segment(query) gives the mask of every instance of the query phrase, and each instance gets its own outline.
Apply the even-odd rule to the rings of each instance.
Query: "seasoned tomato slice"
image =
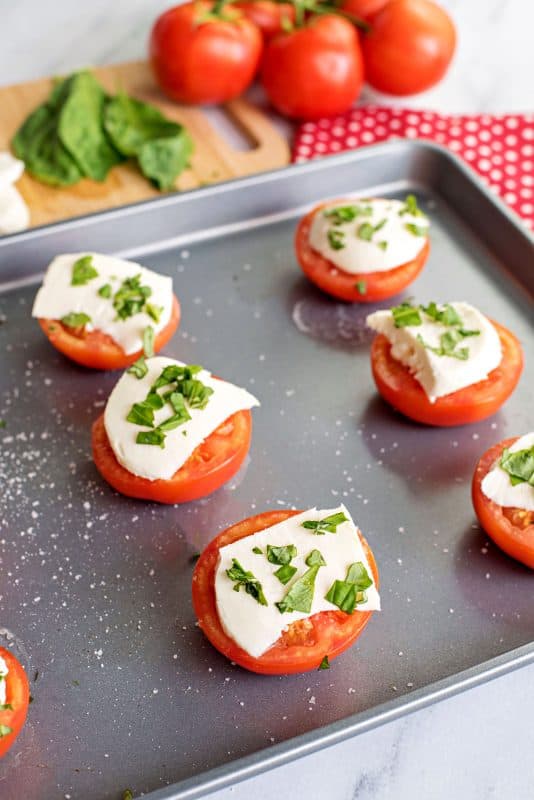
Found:
[[[481,484],[486,475],[500,459],[505,448],[509,448],[518,438],[514,437],[503,441],[493,446],[481,457],[474,472],[472,484],[472,499],[475,512],[481,525],[491,539],[505,552],[513,558],[534,569],[534,512],[512,507],[503,507],[488,498],[482,491]]]
[[[369,622],[372,611],[363,611],[350,614],[340,611],[324,611],[305,619],[291,623],[278,641],[259,658],[255,658],[239,647],[224,631],[218,617],[215,594],[215,579],[219,549],[244,537],[249,536],[283,521],[301,511],[278,510],[263,513],[246,519],[228,528],[212,540],[202,553],[194,570],[192,586],[193,605],[201,628],[213,646],[230,660],[251,671],[263,674],[291,674],[317,669],[326,655],[330,661],[351,646]],[[378,571],[373,555],[365,539],[361,537],[374,579],[378,586]]]
[[[250,410],[241,410],[232,415],[200,444],[181,468],[168,480],[150,480],[132,474],[119,463],[111,447],[105,428],[103,414],[95,421],[92,431],[92,447],[95,464],[102,477],[116,490],[127,496],[169,504],[184,503],[209,495],[228,481],[238,471],[248,452],[250,445],[252,425]]]
[[[86,332],[84,328],[74,329],[67,327],[58,320],[44,319],[39,319],[39,324],[49,340],[61,353],[77,363],[87,367],[102,370],[111,370],[124,369],[136,361],[142,354],[142,349],[128,356],[122,348],[108,335],[98,330]],[[168,323],[157,335],[154,342],[154,351],[159,352],[171,338],[174,334],[180,322],[180,306],[178,300],[174,295],[171,317]]]
[[[374,339],[371,350],[371,368],[376,385],[381,396],[394,408],[407,417],[421,423],[437,426],[453,426],[476,422],[492,415],[498,410],[513,392],[517,384],[523,368],[523,359],[522,350],[518,340],[511,332],[497,323],[492,322],[500,337],[502,352],[502,360],[498,367],[491,372],[486,379],[439,398],[432,404],[423,389],[407,368],[391,356],[391,346],[385,335],[379,334]]]
[[[8,671],[5,677],[6,701],[4,706],[0,708],[0,758],[5,755],[14,743],[22,728],[26,718],[29,702],[29,684],[25,671],[20,663],[10,650],[0,647],[0,657],[5,661]]]
[[[429,255],[430,245],[428,237],[423,247],[415,259],[390,270],[368,273],[354,274],[346,272],[311,247],[309,239],[311,226],[315,215],[328,205],[324,203],[319,205],[302,218],[296,230],[295,245],[297,260],[306,276],[323,291],[336,298],[350,302],[370,303],[380,301],[398,294],[413,282],[422,269]],[[366,287],[362,294],[362,285]]]

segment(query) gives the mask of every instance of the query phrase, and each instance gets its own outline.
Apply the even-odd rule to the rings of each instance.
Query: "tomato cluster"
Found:
[[[364,79],[379,91],[399,95],[412,94],[430,88],[443,77],[453,56],[456,38],[454,25],[444,10],[431,0],[332,0],[311,0],[304,5],[296,0],[281,2],[270,0],[195,0],[167,10],[156,21],[150,37],[150,57],[157,80],[165,93],[175,101],[195,104],[228,102],[243,93],[258,73],[268,98],[276,110],[291,118],[310,119],[339,114],[349,109],[359,95]]]

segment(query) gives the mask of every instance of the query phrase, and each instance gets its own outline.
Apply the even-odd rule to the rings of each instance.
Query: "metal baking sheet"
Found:
[[[0,433],[0,625],[29,669],[34,700],[27,725],[13,752],[0,762],[0,794],[4,800],[60,798],[114,800],[128,787],[155,800],[192,798],[329,744],[534,660],[533,574],[498,551],[475,525],[468,488],[476,458],[495,441],[532,429],[532,306],[528,295],[534,286],[532,241],[521,225],[454,157],[427,143],[395,143],[7,237],[1,242],[0,415],[7,425]],[[250,458],[234,481],[209,498],[178,508],[129,500],[113,493],[98,477],[90,458],[90,427],[118,376],[79,369],[52,350],[30,314],[38,274],[55,253],[72,249],[120,252],[173,277],[183,310],[182,327],[165,350],[169,355],[206,366],[254,391],[263,403],[255,412]],[[514,330],[523,343],[527,367],[517,391],[495,418],[469,427],[439,430],[420,427],[393,413],[375,394],[368,363],[369,337],[363,322],[370,308],[340,304],[319,293],[301,276],[292,251],[294,225],[303,208],[327,196],[348,194],[401,196],[415,190],[432,219],[432,250],[427,267],[408,292],[420,300],[468,299]],[[191,557],[227,524],[269,508],[337,504],[345,501],[373,547],[381,573],[383,612],[377,613],[355,647],[334,662],[330,670],[286,678],[256,676],[231,665],[211,647],[196,626],[190,602]]]

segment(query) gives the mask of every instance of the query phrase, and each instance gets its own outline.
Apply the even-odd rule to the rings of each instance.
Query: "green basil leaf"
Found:
[[[366,569],[362,562],[356,562],[349,566],[345,580],[335,580],[325,596],[326,599],[341,610],[351,615],[359,603],[365,602],[366,598],[365,590],[371,586],[372,582]]]
[[[297,571],[297,568],[288,564],[284,564],[277,569],[274,574],[282,584],[286,585],[291,579]]]
[[[73,265],[72,270],[71,285],[76,286],[86,285],[91,280],[98,277],[98,273],[93,264],[93,255],[86,255],[76,260]]]
[[[139,444],[159,446],[163,449],[164,448],[165,436],[164,432],[157,428],[153,429],[155,430],[139,432],[136,438],[136,443]]]
[[[319,550],[315,549],[310,552],[305,560],[306,565],[310,567],[315,566],[325,566],[326,562],[323,557]]]
[[[330,668],[330,666],[328,656],[325,655],[322,660],[318,668],[318,670],[325,670]]]
[[[112,295],[112,288],[111,284],[108,283],[103,285],[99,288],[98,293],[101,297],[108,299],[110,299]]]
[[[127,416],[127,421],[140,426],[153,427],[154,423],[154,410],[150,403],[146,401],[133,404],[132,408]]]
[[[154,356],[154,344],[155,332],[153,326],[148,326],[144,329],[143,336],[143,350],[145,358],[149,358]]]
[[[327,233],[327,236],[330,247],[334,250],[339,250],[345,248],[345,235],[344,231],[334,228],[330,228]]]
[[[315,587],[315,581],[320,565],[310,567],[298,580],[296,580],[282,600],[276,603],[278,610],[282,613],[297,611],[304,613],[309,613],[312,606]]]
[[[364,296],[367,292],[367,286],[366,281],[362,280],[356,282],[355,287],[359,294]]]
[[[86,314],[82,312],[72,312],[61,318],[61,322],[66,326],[72,328],[76,328],[83,327],[91,322],[91,317]]]
[[[226,574],[234,584],[234,591],[239,591],[242,586],[245,590],[245,592],[251,596],[261,605],[267,606],[268,604],[263,592],[261,584],[255,577],[252,572],[245,570],[237,560],[233,557],[231,568],[226,570]]]
[[[0,724],[0,738],[4,737],[12,733],[12,728],[6,725],[2,724]]]
[[[499,463],[502,469],[509,474],[512,485],[525,482],[534,486],[534,445],[532,447],[513,452],[506,448],[504,449]]]
[[[128,373],[134,375],[137,379],[141,379],[146,376],[148,372],[148,368],[145,361],[145,358],[142,356],[130,366],[127,370]]]
[[[338,512],[334,514],[317,521],[313,520],[308,520],[301,523],[301,526],[308,530],[312,530],[317,535],[323,535],[327,532],[335,533],[337,530],[337,526],[348,521],[348,519],[343,512]]]
[[[412,306],[409,302],[405,302],[400,305],[391,308],[394,324],[396,328],[422,325],[422,321],[420,311],[418,307]]]
[[[296,546],[292,544],[284,546],[273,546],[269,544],[267,547],[267,558],[270,563],[280,565],[286,565],[290,563],[293,558],[297,556],[297,550]]]

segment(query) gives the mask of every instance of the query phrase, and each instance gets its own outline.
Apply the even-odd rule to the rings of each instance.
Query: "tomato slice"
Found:
[[[75,329],[69,328],[57,320],[42,318],[38,320],[45,334],[54,347],[66,356],[77,363],[87,367],[102,370],[112,370],[123,369],[134,363],[143,353],[142,349],[128,356],[122,348],[108,335],[98,330],[86,332],[84,328]],[[170,322],[155,336],[154,347],[155,352],[160,351],[171,338],[179,325],[181,313],[178,299],[174,295]]]
[[[241,410],[232,415],[200,444],[181,468],[168,480],[150,480],[132,474],[119,463],[111,447],[105,428],[103,414],[95,421],[92,431],[92,447],[95,464],[102,477],[116,490],[127,496],[169,504],[184,503],[209,495],[223,485],[238,471],[248,452],[250,445],[252,425],[250,410]]]
[[[215,593],[215,577],[220,548],[233,542],[279,523],[301,511],[277,510],[263,513],[246,519],[229,527],[212,540],[202,553],[195,567],[192,586],[193,606],[201,628],[213,646],[230,660],[251,671],[262,674],[292,674],[317,669],[325,655],[331,660],[343,652],[354,643],[369,621],[373,612],[369,611],[355,612],[351,615],[341,611],[324,611],[289,625],[277,642],[259,658],[255,658],[241,648],[223,630],[217,612]],[[375,581],[378,586],[378,572],[374,557],[365,539],[361,536],[362,541]]]
[[[421,386],[405,366],[391,356],[391,344],[384,335],[378,334],[374,339],[371,350],[371,361],[372,373],[379,393],[394,408],[407,417],[421,423],[437,426],[453,426],[477,422],[494,414],[513,392],[517,384],[523,368],[523,357],[521,347],[516,337],[504,327],[492,321],[499,335],[503,354],[501,362],[484,380],[439,398],[432,404]]]
[[[5,755],[14,743],[22,728],[26,718],[29,702],[29,684],[25,671],[20,663],[10,650],[0,647],[0,655],[4,660],[8,669],[8,673],[5,678],[6,686],[6,704],[11,707],[4,710],[0,709],[0,758]],[[1,730],[11,729],[2,735]]]
[[[311,247],[309,239],[311,226],[315,215],[329,204],[322,203],[309,212],[299,223],[295,237],[295,249],[298,262],[306,276],[323,291],[339,299],[351,302],[367,303],[380,301],[391,297],[399,293],[414,281],[423,268],[430,251],[429,238],[415,259],[390,270],[378,272],[355,274],[347,273]],[[358,287],[362,282],[365,286],[365,293],[361,293]]]
[[[513,437],[494,445],[480,458],[474,473],[472,483],[472,499],[475,512],[482,527],[499,548],[513,558],[534,569],[534,512],[512,507],[503,507],[488,498],[483,492],[481,486],[483,479],[500,458],[504,449],[510,447],[519,437]]]

